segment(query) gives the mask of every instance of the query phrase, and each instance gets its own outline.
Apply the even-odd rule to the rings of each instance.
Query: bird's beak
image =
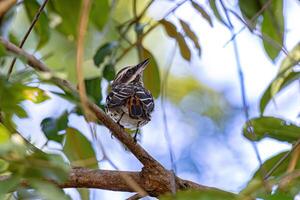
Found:
[[[138,73],[138,74],[143,72],[147,65],[148,65],[150,58],[148,58],[146,59],[137,65],[136,64],[136,69]]]

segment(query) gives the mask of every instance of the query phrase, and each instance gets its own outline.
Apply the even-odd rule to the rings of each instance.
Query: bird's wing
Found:
[[[143,87],[139,87],[137,91],[135,93],[136,95],[140,100],[141,101],[146,112],[146,113],[150,114],[153,111],[154,107],[154,101],[152,96],[150,92],[144,88]]]
[[[134,88],[131,86],[129,85],[121,84],[114,87],[113,87],[111,92],[109,94],[106,99],[106,104],[108,108],[111,108],[123,105],[125,105],[126,101],[129,97],[133,96],[135,92]]]

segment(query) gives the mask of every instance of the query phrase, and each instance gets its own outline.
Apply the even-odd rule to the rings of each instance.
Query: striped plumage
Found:
[[[106,112],[115,122],[119,123],[122,127],[133,129],[137,129],[148,123],[151,120],[150,115],[154,108],[154,103],[153,98],[151,94],[148,90],[144,88],[142,78],[143,72],[149,61],[148,59],[135,66],[126,67],[119,71],[112,83],[112,89],[106,99]]]

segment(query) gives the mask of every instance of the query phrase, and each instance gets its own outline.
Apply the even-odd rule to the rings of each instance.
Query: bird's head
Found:
[[[124,84],[135,83],[139,83],[143,86],[143,82],[142,78],[144,70],[148,64],[149,62],[149,58],[147,58],[147,59],[138,64],[134,66],[129,66],[122,69],[118,72],[115,78],[112,83],[112,87],[116,86],[115,85],[123,83]]]

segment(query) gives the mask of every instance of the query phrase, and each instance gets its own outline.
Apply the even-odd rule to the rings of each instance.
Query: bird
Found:
[[[135,130],[135,133],[133,138],[135,142],[137,142],[136,138],[138,132],[140,128],[148,123],[151,119],[151,114],[154,109],[154,101],[151,92],[144,87],[143,78],[143,73],[147,66],[149,62],[149,58],[133,66],[129,66],[125,67],[118,72],[115,77],[111,84],[111,90],[106,99],[106,113],[118,124],[122,127],[130,129]]]

